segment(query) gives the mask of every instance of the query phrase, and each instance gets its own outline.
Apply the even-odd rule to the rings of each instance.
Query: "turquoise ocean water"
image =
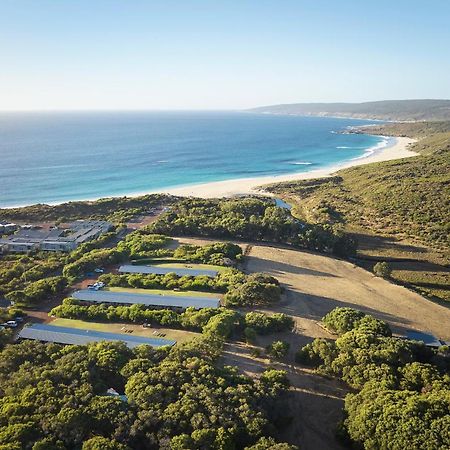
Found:
[[[0,113],[0,207],[96,198],[153,191],[178,186],[224,180],[302,172],[324,168],[364,156],[387,144],[387,140],[381,137],[335,133],[349,127],[371,122],[350,119],[322,118],[256,114],[235,112],[82,112],[78,113]]]

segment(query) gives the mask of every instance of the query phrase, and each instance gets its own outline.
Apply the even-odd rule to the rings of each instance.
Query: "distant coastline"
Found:
[[[450,116],[450,100],[440,99],[416,99],[412,100],[390,100],[355,103],[296,103],[271,105],[253,108],[247,111],[268,114],[283,114],[321,117],[354,118],[371,120],[394,121],[416,121],[449,120]]]

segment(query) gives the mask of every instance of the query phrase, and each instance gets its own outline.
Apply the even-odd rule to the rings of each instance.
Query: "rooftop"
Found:
[[[215,270],[201,269],[177,268],[162,267],[156,266],[134,265],[123,265],[119,267],[118,271],[122,273],[129,273],[152,274],[156,274],[163,275],[169,273],[174,273],[180,276],[194,276],[205,275],[211,277],[215,277],[219,272]]]
[[[34,324],[23,327],[18,336],[19,339],[30,339],[48,342],[73,345],[83,345],[88,343],[105,341],[112,342],[121,341],[125,343],[130,349],[143,344],[150,345],[154,347],[169,346],[175,345],[177,341],[157,338],[148,338],[137,336],[131,336],[127,334],[111,333],[89,330],[71,328],[40,324]]]
[[[155,306],[172,307],[185,308],[192,307],[197,309],[206,308],[218,308],[221,300],[217,297],[209,297],[176,296],[152,294],[142,294],[123,292],[119,292],[87,290],[80,290],[73,293],[72,297],[79,300],[97,303],[137,304],[141,304],[147,306]]]
[[[439,347],[442,345],[441,341],[431,334],[418,331],[414,330],[407,330],[406,333],[406,337],[410,340],[421,341],[425,343],[425,345],[433,347]]]

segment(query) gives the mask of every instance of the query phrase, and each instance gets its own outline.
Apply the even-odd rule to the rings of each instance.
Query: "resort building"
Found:
[[[11,252],[22,253],[40,250],[44,251],[63,252],[70,252],[82,244],[89,241],[97,238],[102,234],[112,229],[114,224],[106,221],[100,221],[80,220],[69,224],[67,228],[58,228],[56,227],[48,229],[35,228],[28,226],[24,226],[14,234],[0,240],[0,250],[3,252]]]
[[[214,278],[213,277],[217,276],[218,272],[217,270],[186,268],[153,266],[137,265],[123,265],[118,268],[119,273],[126,273],[151,274],[155,274],[162,275],[170,273],[174,273],[179,276],[200,276],[202,275]]]
[[[446,343],[440,340],[430,333],[414,330],[407,330],[404,339],[416,341],[423,342],[426,346],[434,348],[438,348]]]
[[[155,347],[170,346],[176,345],[176,341],[162,338],[148,338],[140,336],[135,336],[116,333],[103,332],[85,329],[80,329],[40,324],[26,325],[18,334],[17,340],[26,339],[37,340],[43,342],[48,342],[71,345],[84,345],[89,343],[105,341],[112,342],[122,341],[130,348],[145,344]]]
[[[14,223],[0,222],[0,235],[13,233],[13,232],[17,230],[18,226]]]
[[[129,305],[138,304],[150,307],[161,307],[171,309],[184,309],[191,307],[196,309],[209,308],[218,308],[220,305],[220,297],[184,296],[149,294],[145,294],[126,292],[105,291],[97,290],[80,290],[73,293],[72,297],[83,302],[91,303]]]

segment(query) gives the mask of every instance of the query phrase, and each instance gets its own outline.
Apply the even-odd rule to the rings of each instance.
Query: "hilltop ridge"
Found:
[[[431,121],[450,120],[450,100],[430,99],[419,99],[415,100],[389,100],[358,103],[302,103],[284,104],[264,106],[250,109],[246,111],[272,114],[287,114],[309,116],[335,116],[368,119],[395,121]]]

